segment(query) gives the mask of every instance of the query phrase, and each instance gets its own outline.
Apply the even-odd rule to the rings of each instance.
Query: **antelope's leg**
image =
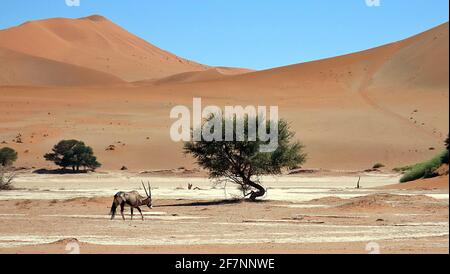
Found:
[[[138,206],[137,209],[139,212],[141,216],[142,220],[144,220],[144,217],[140,208]]]
[[[133,207],[131,207],[131,220],[133,220]]]
[[[124,213],[124,211],[125,203],[121,203],[120,207],[121,205],[121,213],[123,220],[125,220]]]

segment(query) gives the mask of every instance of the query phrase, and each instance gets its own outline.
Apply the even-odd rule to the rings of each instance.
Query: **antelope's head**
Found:
[[[145,201],[145,205],[147,205],[151,210],[152,208],[152,196],[150,183],[148,181],[148,192],[147,190],[143,182],[142,181],[142,185],[147,196],[147,198],[143,201]]]

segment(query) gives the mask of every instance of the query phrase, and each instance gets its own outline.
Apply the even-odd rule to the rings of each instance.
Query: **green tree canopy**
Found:
[[[266,191],[259,181],[260,176],[265,175],[277,175],[281,174],[283,169],[290,169],[298,167],[306,162],[306,155],[303,151],[303,145],[298,142],[293,142],[294,134],[286,121],[280,120],[278,124],[278,147],[273,152],[260,152],[261,145],[267,145],[269,141],[262,141],[257,135],[256,140],[249,138],[249,134],[248,117],[244,118],[244,141],[237,141],[236,132],[234,136],[234,141],[207,141],[202,137],[202,141],[193,141],[185,143],[184,148],[184,153],[192,155],[200,166],[209,171],[210,178],[220,179],[224,178],[231,182],[239,185],[244,192],[244,196],[249,196],[250,200],[254,200],[265,195]],[[222,140],[225,140],[225,127],[226,121],[222,118]],[[235,117],[232,122],[235,130],[238,119]],[[204,122],[208,123],[214,118],[212,116]],[[256,125],[256,132],[258,132],[260,126],[258,122]],[[270,127],[270,123],[268,121],[266,126],[267,132]]]
[[[17,152],[13,149],[8,147],[5,147],[0,149],[0,165],[4,167],[12,165],[16,160],[17,160],[18,156]]]
[[[71,167],[75,171],[79,171],[81,166],[82,168],[94,170],[100,167],[101,165],[97,160],[96,155],[95,157],[91,147],[85,145],[82,141],[74,140],[63,140],[54,146],[51,153],[45,154],[44,157],[47,161],[51,161],[64,169]]]

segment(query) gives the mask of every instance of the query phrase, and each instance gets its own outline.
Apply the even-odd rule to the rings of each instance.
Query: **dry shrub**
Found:
[[[12,184],[15,178],[15,174],[12,172],[6,172],[8,171],[4,168],[1,168],[0,166],[0,190],[9,190],[13,189],[13,188]]]

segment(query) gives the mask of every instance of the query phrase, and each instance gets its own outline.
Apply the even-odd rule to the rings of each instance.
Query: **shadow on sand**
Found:
[[[192,202],[188,203],[172,204],[158,205],[153,207],[198,207],[203,206],[201,207],[208,206],[229,205],[234,204],[238,204],[246,202],[250,202],[249,200],[245,199],[230,199],[226,200],[222,200],[208,201]],[[263,201],[259,200],[251,203],[261,203],[266,202],[268,201]]]
[[[44,174],[55,175],[74,174],[87,174],[89,171],[84,170],[76,171],[71,170],[67,169],[56,169],[52,170],[46,169],[40,169],[33,171],[33,173],[38,174]]]

